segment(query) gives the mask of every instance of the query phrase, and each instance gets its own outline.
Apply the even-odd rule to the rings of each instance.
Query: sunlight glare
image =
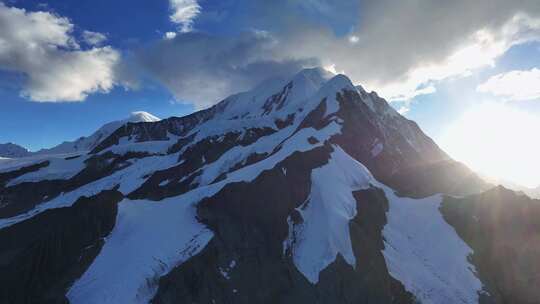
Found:
[[[441,147],[455,159],[464,163],[474,170],[482,175],[514,183],[528,187],[535,187],[540,185],[540,117],[525,112],[505,104],[485,103],[472,108],[446,129],[441,140]]]

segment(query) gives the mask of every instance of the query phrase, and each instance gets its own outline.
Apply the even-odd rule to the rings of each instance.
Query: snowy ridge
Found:
[[[252,119],[259,119],[263,116],[269,116],[272,118],[284,118],[288,115],[296,112],[305,106],[307,100],[313,97],[321,88],[328,81],[332,79],[336,76],[320,68],[304,69],[289,80],[274,80],[250,91],[234,95],[224,100],[226,107],[224,111],[215,117],[216,120],[223,120],[238,119],[248,121]],[[270,97],[274,97],[275,104],[268,103],[273,99]]]
[[[99,144],[103,140],[113,133],[117,129],[126,123],[149,122],[155,122],[160,120],[159,118],[149,113],[142,111],[131,112],[129,117],[126,119],[111,122],[104,125],[91,135],[87,137],[82,137],[74,141],[68,141],[49,149],[43,149],[36,152],[33,154],[41,155],[62,154],[69,153],[86,152],[91,150]]]
[[[482,291],[483,285],[476,275],[475,267],[469,263],[468,258],[472,253],[472,249],[458,236],[453,227],[445,221],[439,209],[443,197],[439,195],[417,200],[397,197],[393,190],[383,185],[377,185],[384,190],[390,204],[390,210],[388,214],[388,222],[383,231],[385,242],[385,248],[383,252],[391,275],[402,282],[408,290],[414,294],[421,303],[478,303],[479,295]]]
[[[313,170],[311,177],[312,182],[310,194],[307,201],[297,209],[303,218],[303,223],[294,226],[290,225],[289,232],[289,237],[285,242],[285,251],[291,250],[294,262],[300,272],[302,272],[311,283],[317,284],[320,272],[336,259],[337,254],[341,254],[347,263],[356,268],[356,261],[350,240],[349,223],[356,215],[356,201],[351,192],[368,188],[373,178],[367,169],[359,163],[351,163],[345,152],[340,147],[334,147],[335,151],[327,165]],[[292,225],[290,217],[287,221]]]
[[[337,254],[341,254],[347,263],[354,267],[363,267],[356,264],[350,241],[349,223],[356,215],[356,201],[352,196],[352,192],[373,187],[382,188],[389,202],[388,222],[383,231],[385,242],[384,256],[392,276],[402,282],[407,290],[414,294],[421,303],[478,303],[478,296],[484,286],[476,276],[475,267],[469,263],[468,258],[472,251],[443,218],[439,210],[442,197],[437,195],[423,199],[402,198],[395,195],[393,190],[375,180],[367,168],[348,155],[340,147],[335,147],[328,164],[312,171],[312,189],[308,200],[298,210],[305,222],[294,226],[289,218],[289,237],[284,243],[284,251],[291,248],[294,262],[299,271],[314,285],[318,282],[319,273],[335,260]]]

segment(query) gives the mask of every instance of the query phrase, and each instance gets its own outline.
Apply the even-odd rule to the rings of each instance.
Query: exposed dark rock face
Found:
[[[154,300],[155,303],[210,303],[214,300],[218,303],[279,303],[295,302],[305,297],[316,300],[307,289],[311,288],[309,283],[296,269],[290,259],[285,259],[283,255],[283,243],[288,233],[287,217],[309,194],[311,169],[326,164],[330,152],[329,146],[306,153],[295,153],[273,169],[263,173],[251,183],[237,183],[228,185],[212,198],[201,201],[198,206],[198,218],[215,232],[215,236],[201,253],[161,278],[159,289]],[[229,280],[220,273],[220,268],[227,269],[233,259],[237,265],[229,271]],[[285,168],[288,174],[284,174],[281,168]]]
[[[68,180],[44,180],[36,182],[25,182],[8,187],[4,187],[0,182],[0,218],[8,218],[23,213],[32,209],[38,204],[46,202],[56,197],[63,192],[68,192],[94,181],[109,175],[130,165],[128,160],[136,158],[141,158],[149,156],[149,153],[131,152],[122,155],[118,155],[108,152],[101,155],[96,155],[86,160],[86,167],[80,172]],[[36,171],[48,165],[48,161],[34,165],[0,175],[0,179],[8,177],[12,179],[16,177],[29,172]]]
[[[6,186],[4,185],[11,180],[23,175],[27,173],[33,172],[45,167],[46,167],[51,163],[49,161],[45,161],[28,166],[26,166],[12,171],[0,173],[0,187]]]
[[[290,82],[286,85],[285,85],[281,92],[277,93],[273,95],[267,100],[263,106],[264,111],[263,115],[271,113],[274,110],[280,110],[283,106],[287,98],[288,94],[292,88],[294,83]]]
[[[271,170],[265,172],[251,183],[230,184],[214,197],[202,201],[198,206],[198,216],[216,235],[201,253],[172,271],[161,279],[159,288],[153,303],[368,303],[412,303],[413,298],[398,281],[389,276],[382,253],[383,245],[381,231],[386,221],[385,213],[388,206],[382,191],[374,189],[355,193],[359,210],[358,215],[351,223],[351,238],[358,264],[355,270],[340,257],[321,273],[319,284],[313,285],[298,271],[289,255],[283,255],[283,243],[288,234],[287,216],[296,213],[295,209],[306,199],[310,189],[310,171],[325,164],[331,151],[328,145],[306,153],[296,153]],[[277,187],[281,191],[273,191]]]
[[[287,116],[286,119],[276,119],[275,124],[278,129],[282,129],[288,126],[292,125],[292,124],[294,121],[295,114],[291,114]]]
[[[366,166],[378,180],[397,190],[403,195],[413,197],[425,197],[435,193],[468,194],[486,189],[488,185],[463,165],[451,159],[428,137],[422,132],[416,124],[397,114],[392,114],[392,110],[385,100],[376,96],[371,98],[376,111],[372,111],[357,92],[344,91],[336,98],[340,103],[340,109],[337,114],[344,122],[342,134],[335,137],[332,141],[340,146],[349,154]],[[378,144],[381,148],[378,153],[374,153]]]
[[[71,208],[61,208],[47,211],[28,220],[4,229],[0,230],[0,303],[66,303],[65,294],[71,283],[81,275],[99,252],[103,242],[103,238],[110,233],[115,223],[117,211],[117,203],[122,199],[122,195],[115,191],[106,191],[92,197],[81,197]]]
[[[448,159],[412,166],[407,166],[393,175],[389,178],[387,184],[393,186],[399,190],[400,195],[411,197],[423,197],[431,195],[435,193],[444,193],[456,195],[466,195],[480,192],[489,188],[489,184],[482,180],[466,166],[453,160]]]
[[[212,118],[217,113],[222,111],[227,106],[227,99],[212,107],[183,117],[173,117],[155,122],[128,123],[117,130],[93,149],[90,153],[94,154],[119,143],[119,139],[123,137],[133,138],[137,142],[151,141],[168,140],[167,133],[181,136],[185,135],[196,126]]]
[[[351,221],[350,226],[351,239],[353,248],[357,261],[357,266],[352,279],[346,280],[347,284],[355,283],[350,288],[355,294],[355,300],[343,303],[414,303],[414,299],[413,295],[406,291],[401,283],[390,276],[382,252],[384,246],[382,234],[382,230],[387,222],[386,217],[386,213],[388,210],[388,202],[382,190],[375,188],[370,189],[353,193],[357,203],[357,216]],[[331,298],[327,303],[332,303]]]
[[[65,190],[71,191],[91,182],[112,174],[117,171],[121,170],[131,165],[130,160],[135,159],[139,159],[151,156],[151,154],[146,152],[129,152],[119,155],[108,151],[107,153],[99,154],[93,156],[85,161],[86,167],[70,179],[66,181]]]
[[[201,173],[198,169],[217,160],[226,152],[236,146],[247,146],[253,143],[262,137],[275,133],[276,131],[270,128],[250,128],[243,133],[235,132],[229,132],[220,137],[214,136],[205,139],[186,147],[179,159],[180,164],[171,168],[154,172],[143,185],[128,195],[129,199],[139,199],[146,198],[154,200],[160,200],[164,198],[179,195],[188,191],[198,186],[195,180]],[[178,142],[173,145],[174,151],[187,144]],[[251,158],[246,160],[247,162],[242,165],[252,163],[255,159]],[[165,185],[161,184],[166,181]]]
[[[37,182],[28,182],[22,183],[9,187],[0,187],[0,218],[8,218],[25,212],[30,210],[40,203],[46,202],[61,193],[66,183],[64,180],[44,180]]]
[[[533,200],[499,186],[481,194],[469,196],[462,199],[446,197],[442,205],[441,210],[445,218],[474,251],[472,261],[476,266],[478,273],[490,296],[483,299],[485,303],[519,303],[528,304],[539,303],[540,299],[540,227],[540,200]]]

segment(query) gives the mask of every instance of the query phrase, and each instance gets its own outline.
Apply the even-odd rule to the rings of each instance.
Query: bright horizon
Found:
[[[540,184],[540,141],[531,138],[531,132],[540,131],[540,120],[535,116],[523,111],[516,109],[509,105],[485,103],[471,108],[445,130],[440,142],[441,147],[455,159],[464,163],[479,174],[501,182],[509,182],[530,188],[537,188]]]

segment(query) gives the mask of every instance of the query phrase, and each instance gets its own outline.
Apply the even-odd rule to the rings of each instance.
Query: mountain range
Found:
[[[0,161],[0,303],[436,303],[537,303],[540,298],[540,202],[500,186],[494,188],[461,163],[454,161],[412,121],[400,115],[381,97],[352,84],[349,78],[316,68],[303,70],[289,79],[272,79],[248,91],[229,96],[212,107],[183,117],[116,123],[102,132],[31,157]]]
[[[121,126],[129,122],[152,122],[159,121],[160,119],[149,113],[142,111],[131,112],[129,117],[125,119],[108,123],[99,128],[99,129],[89,136],[85,137],[81,137],[74,141],[67,141],[51,148],[41,150],[34,152],[30,152],[25,148],[13,143],[0,144],[0,157],[9,158],[17,158],[41,155],[64,154],[82,152],[91,150],[104,139]]]

